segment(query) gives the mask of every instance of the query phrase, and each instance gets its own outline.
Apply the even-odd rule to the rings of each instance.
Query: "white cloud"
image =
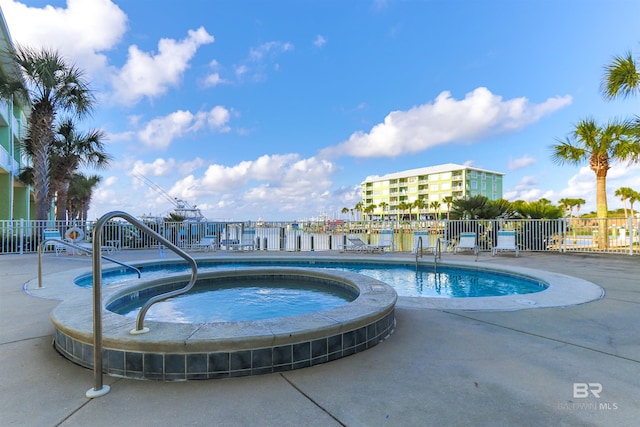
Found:
[[[444,91],[431,103],[416,106],[407,111],[395,111],[388,114],[383,123],[376,124],[368,133],[361,131],[352,134],[348,140],[336,146],[330,147],[320,153],[324,156],[384,157],[393,157],[422,151],[441,144],[456,142],[468,142],[477,140],[488,135],[517,130],[537,121],[543,116],[571,104],[571,96],[551,98],[540,104],[530,104],[526,98],[520,98],[504,101],[500,96],[492,94],[487,88],[481,87],[467,94],[463,100],[453,99],[449,91]]]
[[[313,42],[314,46],[315,46],[319,48],[323,47],[326,43],[327,42],[326,38],[321,35],[317,35],[314,41]]]
[[[217,206],[213,209],[221,209],[222,205],[228,211],[232,205],[236,212],[242,209],[248,216],[257,212],[294,212],[308,211],[310,206],[317,206],[318,210],[332,198],[330,192],[332,184],[331,177],[335,169],[334,163],[314,158],[301,159],[298,154],[286,154],[282,155],[265,155],[253,160],[243,161],[231,166],[211,164],[199,178],[191,174],[180,180],[168,191],[171,195],[191,201],[197,200],[200,206]],[[225,211],[215,211],[214,216],[225,216]]]
[[[515,159],[509,158],[508,166],[508,170],[515,170],[523,168],[529,166],[536,164],[536,159],[528,155],[523,156]]]
[[[173,158],[164,159],[162,158],[158,158],[150,163],[146,163],[140,160],[135,161],[131,170],[131,174],[135,176],[155,177],[162,176],[166,176],[178,173],[182,175],[193,173],[194,170],[204,166],[205,162],[203,159],[199,158],[189,161],[178,161]]]
[[[174,139],[199,130],[206,128],[212,131],[223,132],[228,132],[230,129],[228,125],[231,115],[230,111],[221,106],[217,106],[208,111],[200,111],[194,114],[189,111],[180,110],[172,113],[166,116],[155,118],[145,124],[141,130],[137,132],[138,139],[146,146],[160,149],[164,149],[168,147]]]
[[[127,105],[133,105],[144,97],[154,98],[167,92],[170,87],[176,87],[188,66],[190,61],[200,46],[214,41],[214,37],[208,34],[203,26],[195,30],[188,30],[188,37],[180,41],[169,39],[161,39],[158,44],[158,52],[154,54],[141,51],[136,45],[129,46],[127,63],[113,76],[112,82],[115,89],[115,101]]]
[[[116,4],[109,0],[67,0],[66,8],[47,5],[42,8],[29,7],[23,3],[12,0],[0,0],[0,4],[14,43],[35,48],[51,48],[57,50],[64,56],[72,59],[79,67],[87,72],[97,73],[106,69],[107,59],[103,52],[110,50],[121,40],[126,31],[127,23],[127,16]]]

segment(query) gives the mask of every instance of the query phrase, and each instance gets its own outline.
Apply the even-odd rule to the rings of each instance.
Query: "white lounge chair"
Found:
[[[414,234],[414,245],[411,253],[415,254],[421,249],[424,251],[430,251],[434,254],[436,249],[434,244],[431,243],[430,239],[430,235],[428,231],[414,231],[413,236]]]
[[[515,231],[497,231],[497,243],[492,249],[492,256],[495,256],[498,251],[515,251],[516,258],[519,254],[519,249],[516,243],[516,235]]]
[[[44,250],[48,250],[51,248],[55,251],[56,257],[62,252],[66,252],[66,246],[61,243],[52,241],[46,243]],[[63,240],[61,234],[60,230],[54,229],[45,229],[43,233],[44,240],[51,239],[56,239],[61,241]]]
[[[217,240],[216,236],[212,235],[205,235],[200,241],[194,244],[193,243],[192,249],[202,249],[206,251],[215,250],[217,242]]]
[[[368,245],[358,237],[351,237],[347,238],[347,244],[342,248],[346,251],[355,251],[360,252],[369,250],[368,249]]]
[[[237,250],[243,250],[251,251],[256,249],[256,229],[245,229],[243,233],[239,242],[231,244],[231,248]]]
[[[391,249],[393,245],[393,241],[394,237],[393,234],[393,230],[381,230],[378,240],[378,243],[375,245],[368,245],[371,251],[378,250],[383,252],[387,249]]]
[[[479,249],[477,243],[477,234],[473,232],[464,232],[460,234],[458,243],[454,246],[454,255],[460,250],[473,250],[477,258]]]

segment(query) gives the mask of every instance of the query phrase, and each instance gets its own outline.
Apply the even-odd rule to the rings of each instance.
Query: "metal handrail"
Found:
[[[434,270],[438,271],[437,270],[437,260],[440,259],[441,261],[441,241],[440,237],[437,237],[436,242],[436,244],[434,250]]]
[[[423,256],[423,245],[422,236],[418,236],[418,240],[417,240],[415,248],[416,254],[416,270],[418,270],[418,257],[422,258]],[[420,250],[417,249],[419,248]]]
[[[46,246],[46,243],[53,242],[60,244],[73,248],[73,249],[82,251],[86,253],[92,254],[91,250],[81,246],[73,244],[67,241],[61,239],[55,238],[48,238],[40,242],[37,249],[38,253],[38,289],[42,289],[42,250],[43,246]],[[139,279],[141,276],[141,272],[138,268],[117,260],[111,258],[103,255],[102,258],[106,260],[122,266],[134,270],[137,274]]]
[[[154,304],[160,301],[189,291],[194,285],[197,279],[197,265],[195,259],[165,238],[128,213],[119,211],[114,211],[104,215],[96,222],[93,232],[93,310],[94,325],[93,342],[94,374],[94,387],[86,392],[86,397],[92,398],[101,396],[109,392],[109,386],[103,384],[102,377],[102,313],[101,290],[101,267],[102,229],[105,223],[116,216],[126,220],[143,232],[149,235],[186,260],[191,266],[192,271],[189,283],[184,287],[149,299],[143,306],[137,316],[136,327],[131,333],[136,334],[148,332],[149,328],[144,328],[144,317],[149,308]]]

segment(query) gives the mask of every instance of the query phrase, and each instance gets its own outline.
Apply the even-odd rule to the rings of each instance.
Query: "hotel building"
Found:
[[[20,140],[25,137],[27,128],[27,119],[25,115],[29,110],[27,103],[14,97],[7,99],[0,95],[0,220],[32,219],[34,214],[32,188],[19,180],[18,175],[23,167],[27,165],[29,160],[21,148]],[[9,52],[14,52],[14,48],[4,17],[0,10],[0,72],[7,76],[20,76],[20,70],[17,64],[13,61]]]
[[[435,166],[426,167],[388,174],[380,177],[367,178],[361,185],[363,209],[372,205],[376,207],[369,215],[379,218],[385,218],[409,212],[400,208],[401,203],[412,204],[419,199],[424,200],[425,208],[419,212],[435,212],[433,208],[429,208],[430,204],[435,201],[440,202],[439,213],[447,213],[447,206],[443,199],[449,195],[454,199],[461,199],[470,196],[482,195],[492,200],[502,199],[503,179],[503,173],[491,171],[473,167],[454,164],[444,164]],[[418,213],[416,209],[412,207],[412,214]]]

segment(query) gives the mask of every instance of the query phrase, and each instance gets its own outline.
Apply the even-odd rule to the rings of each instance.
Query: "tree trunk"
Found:
[[[609,246],[608,232],[607,221],[608,211],[606,195],[606,170],[605,173],[597,173],[596,178],[596,206],[598,221],[598,249],[607,249]]]
[[[70,182],[68,181],[60,181],[57,194],[56,207],[57,208],[56,219],[59,221],[66,221],[68,217],[67,218],[68,197],[68,193]]]

